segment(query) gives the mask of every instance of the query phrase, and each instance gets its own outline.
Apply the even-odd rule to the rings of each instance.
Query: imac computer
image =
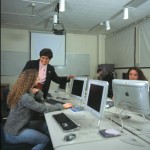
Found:
[[[88,83],[88,86],[86,98],[86,104],[85,109],[93,114],[97,117],[101,119],[102,117],[103,119],[103,115],[106,104],[107,97],[108,91],[108,85],[109,85],[107,81],[95,80],[90,79]]]
[[[123,108],[125,110],[129,110],[133,112],[135,112],[142,115],[150,114],[150,110],[149,93],[149,85],[148,81],[134,80],[128,80],[118,79],[114,79],[112,82],[113,90],[114,104],[116,107]]]
[[[86,88],[87,78],[85,77],[75,77],[72,81],[72,85],[71,89],[70,96],[80,100],[84,100],[85,98],[85,92]]]

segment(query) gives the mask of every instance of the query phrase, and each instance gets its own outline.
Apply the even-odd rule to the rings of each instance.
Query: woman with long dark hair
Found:
[[[147,82],[147,79],[142,71],[139,67],[133,67],[129,68],[129,69],[127,73],[127,79],[132,80],[146,80]]]

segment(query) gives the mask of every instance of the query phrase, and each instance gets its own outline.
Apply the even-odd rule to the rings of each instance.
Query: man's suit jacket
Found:
[[[43,97],[46,98],[48,93],[48,91],[50,87],[51,81],[52,81],[59,84],[64,82],[68,82],[71,80],[67,80],[67,77],[59,77],[56,73],[54,67],[52,65],[48,64],[47,67],[46,80],[43,86],[43,90],[42,90],[44,94]],[[37,69],[39,72],[39,61],[41,60],[32,60],[28,61],[23,69],[23,71],[27,70],[28,69]]]

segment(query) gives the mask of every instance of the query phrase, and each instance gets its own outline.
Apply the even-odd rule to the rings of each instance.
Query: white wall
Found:
[[[97,65],[100,63],[104,63],[104,56],[105,58],[104,52],[104,48],[105,36],[90,35],[76,34],[72,34],[68,33],[66,36],[66,53],[75,54],[89,54],[90,56],[90,78],[93,78],[95,75],[97,69]],[[1,28],[1,50],[4,51],[13,51],[26,52],[30,52],[30,33],[28,30],[16,29],[5,28]],[[18,77],[19,76],[1,76],[1,83],[10,83],[10,89],[15,82]],[[57,86],[55,84],[51,84],[55,87]],[[10,60],[5,60],[8,61]]]
[[[106,36],[104,35],[99,35],[98,38],[98,64],[105,64],[105,40]]]
[[[29,50],[29,44],[30,46],[29,41],[30,43],[29,38],[29,31],[25,30],[21,30],[5,28],[1,28],[1,51],[13,51],[24,52],[28,52]],[[12,86],[15,82],[18,77],[19,76],[1,76],[1,83],[9,83],[10,85],[10,89]],[[10,60],[5,60],[8,61]],[[15,71],[15,68],[14,69]]]
[[[98,40],[97,42],[97,36],[92,35],[88,35],[72,34],[67,34],[66,42],[67,41],[66,47],[66,51],[67,53],[76,54],[89,54],[90,56],[90,78],[94,78],[93,77],[95,74],[98,62],[97,54],[98,49],[97,44]]]

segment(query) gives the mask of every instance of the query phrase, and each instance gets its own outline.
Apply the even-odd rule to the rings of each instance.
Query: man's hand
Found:
[[[76,78],[75,77],[75,75],[71,75],[67,76],[68,81],[70,79]]]

